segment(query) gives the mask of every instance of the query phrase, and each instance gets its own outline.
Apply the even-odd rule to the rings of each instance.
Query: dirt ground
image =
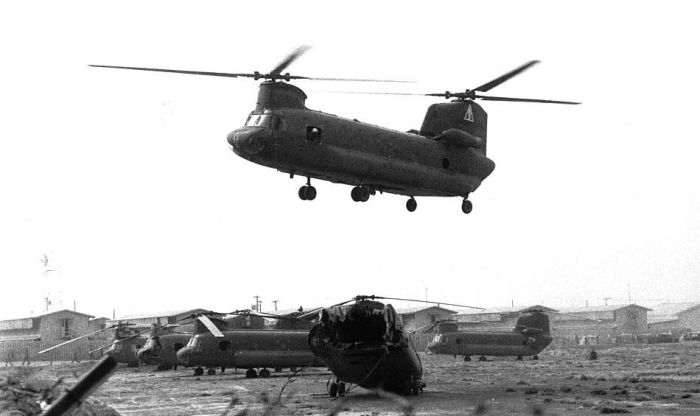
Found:
[[[587,361],[585,349],[572,348],[547,350],[541,354],[539,362],[528,359],[520,362],[505,358],[466,362],[450,356],[421,355],[424,367],[424,380],[427,385],[423,394],[404,398],[381,397],[376,393],[358,387],[351,390],[343,400],[329,398],[326,392],[329,373],[321,369],[307,370],[291,381],[289,372],[274,373],[269,379],[246,379],[243,371],[226,370],[224,374],[194,376],[191,369],[182,368],[175,371],[154,371],[153,367],[128,368],[122,365],[93,395],[94,399],[114,408],[122,415],[210,415],[237,414],[246,408],[250,414],[313,415],[328,414],[338,410],[343,415],[379,415],[402,414],[412,410],[416,415],[433,414],[452,415],[475,414],[542,414],[583,415],[607,413],[694,415],[700,414],[700,343],[655,344],[598,349],[598,361]],[[33,363],[32,376],[49,379],[63,378],[69,384],[92,364],[84,362],[79,364],[53,364]],[[13,370],[2,367],[0,375]]]

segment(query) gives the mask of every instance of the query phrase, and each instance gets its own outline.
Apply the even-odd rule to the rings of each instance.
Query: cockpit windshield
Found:
[[[245,126],[252,126],[265,127],[270,128],[276,130],[286,130],[286,122],[281,118],[277,116],[270,114],[250,114],[246,121]]]

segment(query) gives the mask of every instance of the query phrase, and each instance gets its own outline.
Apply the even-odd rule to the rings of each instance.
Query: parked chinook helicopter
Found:
[[[314,357],[307,344],[309,329],[312,324],[305,319],[296,319],[301,312],[285,315],[267,314],[248,310],[232,312],[228,315],[256,316],[279,320],[275,329],[262,329],[262,327],[242,327],[238,325],[229,325],[225,319],[203,315],[198,317],[193,334],[186,346],[176,353],[179,363],[189,367],[195,367],[195,375],[203,374],[204,368],[208,368],[207,375],[215,375],[215,368],[221,368],[222,373],[226,368],[247,368],[246,377],[251,378],[259,376],[264,378],[271,376],[270,369],[280,370],[285,367],[294,370],[298,368],[324,366],[322,362]]]
[[[299,88],[287,82],[294,80],[318,80],[396,82],[401,81],[307,77],[281,73],[309,48],[299,47],[268,73],[228,73],[104,65],[89,65],[96,67],[224,77],[246,77],[265,80],[260,84],[256,105],[243,126],[228,134],[228,142],[236,154],[252,162],[288,173],[292,179],[296,175],[307,177],[307,183],[297,191],[302,200],[314,200],[317,194],[310,181],[314,178],[352,186],[351,199],[357,202],[365,202],[378,191],[409,196],[405,207],[411,212],[417,208],[416,196],[462,197],[462,212],[472,212],[472,203],[468,198],[494,170],[496,164],[486,156],[487,130],[487,114],[474,100],[567,104],[580,104],[576,102],[489,96],[481,95],[526,70],[540,61],[531,61],[483,85],[460,92],[416,94],[398,94],[442,97],[453,100],[449,103],[434,104],[429,107],[419,131],[401,132],[309,109],[305,106],[306,94]]]
[[[158,370],[176,369],[179,363],[177,359],[177,352],[186,345],[193,334],[179,331],[180,325],[174,325],[170,324],[161,327],[154,325],[146,342],[137,352],[137,359],[149,365],[156,365]]]
[[[143,331],[144,327],[139,327],[127,322],[119,322],[101,329],[70,340],[38,352],[39,354],[43,354],[53,350],[102,332],[114,330],[114,337],[111,344],[88,352],[92,354],[99,351],[104,355],[112,356],[118,363],[125,363],[132,367],[138,366],[137,350],[146,342],[146,334],[149,330]]]
[[[444,321],[430,324],[437,327],[438,332],[434,339],[428,344],[427,350],[436,354],[459,355],[464,356],[464,361],[471,361],[471,356],[479,356],[480,361],[484,361],[486,356],[515,356],[519,361],[524,356],[532,356],[533,360],[538,360],[538,354],[554,340],[550,334],[549,317],[545,314],[538,310],[532,310],[518,318],[515,328],[511,332],[499,331],[459,331],[456,323],[452,321]],[[422,332],[428,332],[433,328],[427,327]]]
[[[308,343],[311,351],[327,365],[337,379],[329,385],[329,395],[332,397],[346,394],[346,382],[370,389],[380,389],[406,395],[420,393],[424,386],[422,379],[422,364],[410,337],[405,330],[401,319],[392,306],[375,300],[380,299],[423,302],[419,300],[372,296],[357,296],[350,300],[323,309],[318,323],[311,330],[308,337]],[[441,302],[438,304],[480,309],[472,306],[451,304]],[[351,305],[346,305],[351,302],[356,302]]]

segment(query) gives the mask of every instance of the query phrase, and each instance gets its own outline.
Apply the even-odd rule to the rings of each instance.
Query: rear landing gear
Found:
[[[259,372],[259,376],[263,378],[269,378],[270,376],[271,375],[269,370],[265,368],[264,368]]]
[[[246,372],[246,378],[255,378],[257,377],[257,373],[255,369],[248,369]]]
[[[213,368],[211,368],[207,370],[207,375],[215,375],[216,373],[215,369]]]
[[[535,355],[531,358],[534,360],[539,360],[539,359],[538,355]]]
[[[353,201],[358,202],[366,202],[369,200],[370,196],[373,192],[368,188],[364,186],[357,186],[352,188],[351,193],[351,197]]]
[[[415,199],[412,197],[406,201],[406,207],[409,212],[413,212],[415,211],[417,207],[417,203]]]
[[[466,197],[463,201],[462,205],[462,209],[463,213],[468,214],[472,212],[473,206],[471,202]]]
[[[469,356],[464,356],[464,360],[465,362],[469,362],[471,361],[471,357]]]
[[[198,367],[194,369],[194,375],[197,376],[201,376],[204,372],[203,368],[202,367]]]
[[[310,178],[307,178],[307,184],[299,188],[298,195],[301,200],[306,200],[310,201],[314,200],[317,194],[316,190],[310,183]]]

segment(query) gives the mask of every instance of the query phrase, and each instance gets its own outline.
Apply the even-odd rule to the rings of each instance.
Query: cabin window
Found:
[[[273,124],[273,129],[275,130],[279,130],[283,131],[287,130],[287,124],[285,120],[279,117],[275,117]]]
[[[219,349],[222,351],[226,351],[231,349],[231,341],[225,340],[226,341],[221,341],[219,344]]]
[[[443,344],[446,344],[448,340],[448,337],[446,336],[442,336],[441,340]]]
[[[456,338],[456,344],[458,344],[458,345],[462,343],[462,339],[460,338]]]
[[[185,346],[181,343],[175,343],[174,346],[174,351],[176,352],[183,348]]]
[[[307,140],[314,142],[319,141],[321,137],[321,128],[319,127],[307,125],[306,130],[306,136]]]
[[[443,158],[442,161],[442,166],[444,169],[448,169],[450,164],[450,162],[448,158]]]

